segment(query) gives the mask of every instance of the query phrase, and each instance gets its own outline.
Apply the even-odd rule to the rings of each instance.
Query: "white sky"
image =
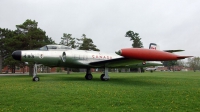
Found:
[[[184,49],[184,52],[177,54],[184,55],[200,56],[200,43],[199,45],[200,37],[200,0],[0,0],[0,27],[14,30],[16,29],[15,25],[21,24],[28,19],[35,20],[40,28],[44,30],[48,36],[52,38],[56,43],[60,43],[63,33],[68,33],[77,38],[81,38],[82,34],[86,34],[87,38],[92,38],[95,45],[103,52],[114,52],[122,48],[131,47],[132,42],[124,35],[127,31],[131,30],[138,33],[142,39],[143,44],[145,48],[148,48],[150,42],[158,43],[162,50],[177,49]]]

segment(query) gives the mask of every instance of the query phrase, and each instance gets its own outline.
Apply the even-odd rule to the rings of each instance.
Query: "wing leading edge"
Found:
[[[118,68],[131,68],[129,67],[136,68],[142,67],[155,66],[159,66],[164,65],[161,62],[157,61],[146,61],[146,62],[142,60],[134,59],[133,59],[122,57],[114,59],[100,61],[96,62],[92,62],[88,64],[92,66],[104,67],[107,66],[105,67]]]

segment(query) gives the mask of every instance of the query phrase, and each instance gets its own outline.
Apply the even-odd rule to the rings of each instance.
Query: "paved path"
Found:
[[[8,73],[6,74],[5,72],[4,74],[0,74],[0,76],[9,76],[22,75],[29,75],[29,73],[23,73],[25,74],[21,73]],[[50,73],[38,73],[38,75],[43,74],[65,74],[65,72],[60,73],[54,72]],[[66,72],[66,74],[67,74],[67,73]]]
[[[28,73],[23,73],[25,74],[21,73],[9,73],[5,74],[0,74],[0,76],[8,76],[21,75],[28,75]]]

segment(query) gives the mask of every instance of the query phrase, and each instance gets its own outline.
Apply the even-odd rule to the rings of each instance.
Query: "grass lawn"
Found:
[[[39,74],[40,80],[39,82],[33,82],[31,77],[23,75],[15,76],[0,76],[0,112],[13,111],[22,111],[26,112],[37,111],[43,111],[50,112],[59,111],[63,112],[70,111],[75,111],[79,112],[84,111],[92,111],[90,112],[99,111],[151,111],[161,111],[165,112],[172,111],[189,111],[193,112],[196,111],[200,111],[200,72],[157,72],[151,73],[148,72],[144,73],[111,73],[109,74],[111,78],[109,81],[101,81],[99,77],[100,77],[100,73],[93,73],[93,80],[88,81],[84,79],[84,73],[71,73],[70,75],[64,74]]]

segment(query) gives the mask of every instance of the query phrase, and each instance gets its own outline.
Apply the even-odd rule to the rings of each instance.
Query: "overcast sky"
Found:
[[[0,0],[0,27],[12,30],[16,29],[15,25],[21,24],[28,19],[35,20],[40,28],[44,30],[48,36],[52,38],[56,43],[60,43],[63,33],[68,33],[77,38],[81,38],[82,34],[86,34],[87,37],[92,39],[95,45],[103,52],[114,52],[122,48],[131,47],[132,43],[129,38],[125,37],[125,33],[130,30],[138,33],[142,40],[144,47],[147,48],[151,42],[159,44],[161,50],[175,49],[184,49],[185,51],[177,54],[184,55],[200,56],[200,0]]]

